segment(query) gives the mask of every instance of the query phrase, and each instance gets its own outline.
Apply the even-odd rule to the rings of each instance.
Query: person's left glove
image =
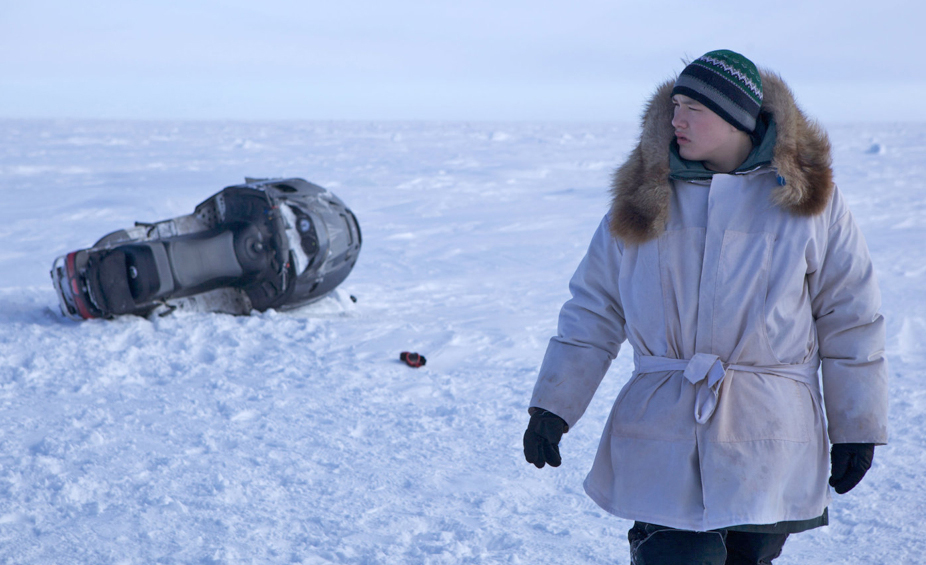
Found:
[[[541,469],[547,462],[553,467],[561,466],[561,458],[558,445],[562,436],[568,429],[568,425],[562,418],[551,412],[541,409],[536,409],[532,414],[523,438],[524,454],[527,461]]]
[[[838,443],[832,445],[831,456],[831,476],[828,482],[838,494],[844,494],[852,489],[860,482],[872,465],[875,444],[859,443]]]

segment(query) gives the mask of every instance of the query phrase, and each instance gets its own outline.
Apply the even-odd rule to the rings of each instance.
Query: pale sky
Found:
[[[224,119],[620,120],[637,120],[643,104],[657,85],[682,70],[683,60],[717,48],[733,49],[783,76],[806,112],[826,122],[926,120],[925,3],[920,0],[849,0],[757,2],[706,0],[621,1],[473,0],[464,1],[368,0],[159,0],[0,0],[0,118]]]

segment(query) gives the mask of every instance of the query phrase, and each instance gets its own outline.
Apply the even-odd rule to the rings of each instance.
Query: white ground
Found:
[[[609,173],[630,149],[637,126],[536,123],[267,123],[0,121],[0,562],[9,564],[290,563],[627,563],[626,522],[599,510],[581,491],[610,404],[629,373],[631,359],[622,352],[582,422],[563,440],[564,466],[538,470],[524,462],[520,446],[529,395],[570,276],[607,206]],[[300,176],[333,190],[356,212],[365,241],[357,267],[333,298],[295,311],[238,316],[189,313],[151,320],[133,318],[75,323],[61,317],[48,274],[53,259],[120,227],[189,213],[203,199],[246,176]],[[891,445],[877,449],[874,469],[856,490],[833,501],[830,526],[792,537],[777,564],[920,563],[926,553],[924,471],[926,324],[926,125],[883,125],[831,126],[837,179],[870,243],[882,285],[892,377]],[[418,351],[428,358],[426,367],[414,370],[397,361],[402,350]]]

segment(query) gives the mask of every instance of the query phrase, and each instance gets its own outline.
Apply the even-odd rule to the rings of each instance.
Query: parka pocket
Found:
[[[613,436],[664,441],[692,441],[695,437],[695,428],[693,416],[693,409],[695,398],[694,387],[684,379],[679,371],[660,372],[637,374],[623,388],[616,401],[612,412],[610,432]]]
[[[707,437],[711,442],[739,442],[773,440],[803,443],[811,441],[817,412],[814,406],[814,400],[807,386],[790,378],[768,374],[730,371],[724,381],[720,395],[720,401],[712,417]]]

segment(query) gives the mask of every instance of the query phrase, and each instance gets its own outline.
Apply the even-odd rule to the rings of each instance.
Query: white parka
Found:
[[[582,415],[625,339],[634,347],[635,370],[615,401],[584,488],[603,509],[625,518],[694,531],[819,518],[828,503],[829,443],[887,443],[887,380],[880,298],[867,246],[838,190],[833,186],[826,135],[800,114],[787,87],[777,76],[763,72],[764,105],[778,131],[771,164],[739,174],[716,174],[708,181],[669,180],[669,148],[672,141],[670,83],[661,86],[646,110],[640,144],[615,175],[614,201],[569,285],[573,297],[562,307],[557,335],[549,344],[530,405],[562,416],[571,428]]]

